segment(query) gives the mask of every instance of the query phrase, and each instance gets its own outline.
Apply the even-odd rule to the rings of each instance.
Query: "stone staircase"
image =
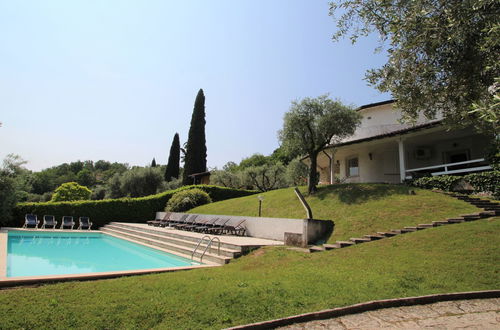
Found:
[[[132,224],[112,222],[99,229],[102,231],[111,235],[138,243],[149,245],[186,258],[190,259],[193,251],[199,243],[201,237],[206,235],[194,235],[178,230],[169,230],[152,226],[144,227],[135,226]],[[218,250],[218,241],[214,240],[209,250],[205,253],[201,262],[205,263],[220,264],[226,264],[232,259],[238,257],[244,253],[244,247],[238,245],[225,242],[220,242],[220,254]],[[205,239],[193,256],[193,260],[199,261],[209,241]]]
[[[466,195],[452,193],[441,192],[471,204],[482,210],[476,213],[464,214],[456,217],[425,224],[419,224],[415,226],[408,226],[401,229],[392,229],[388,231],[378,232],[376,234],[366,235],[357,238],[355,237],[347,241],[338,241],[333,244],[327,244],[312,246],[305,248],[291,248],[291,249],[304,252],[318,252],[328,250],[348,247],[356,244],[360,244],[385,238],[435,227],[439,226],[466,222],[500,215],[500,203],[482,199],[470,197]]]

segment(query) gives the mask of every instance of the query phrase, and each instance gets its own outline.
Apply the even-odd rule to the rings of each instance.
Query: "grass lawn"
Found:
[[[334,242],[377,232],[401,228],[457,216],[465,213],[478,212],[479,209],[467,203],[448,196],[427,190],[415,189],[416,195],[409,195],[410,188],[400,185],[374,184],[345,184],[341,185],[320,186],[317,194],[306,198],[312,209],[315,219],[335,220],[335,230],[329,241]],[[262,212],[262,216],[271,217],[294,218],[304,218],[307,214],[297,198],[292,188],[276,190],[261,194],[264,198]],[[191,210],[192,213],[258,216],[258,201],[257,196],[248,196],[205,205]],[[300,190],[305,194],[306,188]]]
[[[60,328],[111,329],[126,328],[193,329],[220,328],[378,299],[461,291],[496,289],[500,288],[500,217],[434,228],[343,249],[313,254],[304,254],[280,248],[266,248],[258,250],[223,267],[86,282],[73,282],[0,291],[0,328]],[[407,201],[414,197],[393,193],[390,197]],[[267,203],[280,196],[278,192],[266,194]],[[379,201],[369,199],[358,204],[373,205]],[[316,205],[323,205],[320,196],[310,200]],[[433,194],[425,198],[429,204],[433,195],[437,200],[441,195]],[[416,196],[427,196],[425,192],[418,191]],[[343,205],[339,199],[335,204]]]

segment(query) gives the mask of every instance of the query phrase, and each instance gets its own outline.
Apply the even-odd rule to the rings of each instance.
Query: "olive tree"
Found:
[[[430,118],[434,118],[439,111],[450,124],[473,124],[480,128],[491,127],[491,122],[485,120],[480,109],[491,109],[491,88],[500,74],[500,2],[496,0],[420,0],[410,1],[388,0],[337,0],[330,3],[330,14],[336,19],[337,29],[333,37],[334,41],[346,36],[354,43],[359,37],[375,33],[381,38],[381,48],[387,48],[387,61],[382,67],[369,70],[366,76],[368,82],[382,92],[390,92],[404,115],[402,119],[415,120],[421,113]],[[474,109],[474,104],[486,104],[487,108]]]
[[[308,179],[308,193],[311,194],[316,191],[317,179],[317,155],[329,144],[336,143],[354,134],[356,127],[361,123],[361,115],[348,106],[344,105],[340,102],[328,98],[328,95],[324,95],[314,98],[306,98],[292,102],[290,109],[284,116],[284,120],[283,129],[279,131],[279,138],[284,148],[291,154],[297,154],[306,155],[309,159],[310,163]]]

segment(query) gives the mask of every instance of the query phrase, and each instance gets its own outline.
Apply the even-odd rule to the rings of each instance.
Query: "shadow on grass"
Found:
[[[409,195],[410,188],[404,185],[382,184],[336,184],[327,186],[319,187],[317,192],[314,196],[321,200],[330,197],[332,193],[338,196],[340,202],[347,204],[360,204],[370,200],[380,199],[392,195]]]

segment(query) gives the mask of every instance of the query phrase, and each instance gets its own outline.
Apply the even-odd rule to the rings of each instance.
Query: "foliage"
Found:
[[[474,188],[476,192],[491,192],[496,198],[500,198],[500,170],[495,170],[493,171],[470,174],[465,176],[465,180],[469,182]]]
[[[123,197],[124,195],[121,189],[121,179],[120,181],[121,176],[119,173],[115,173],[109,180],[107,184],[105,197],[108,198],[116,198]]]
[[[252,191],[226,188],[209,185],[199,185],[195,186],[185,186],[178,189],[144,197],[134,198],[108,199],[103,200],[47,203],[18,203],[14,210],[14,219],[13,226],[22,226],[25,213],[32,213],[41,216],[45,214],[55,215],[58,219],[64,215],[70,215],[76,217],[84,215],[90,216],[95,227],[100,227],[112,221],[133,222],[143,222],[153,219],[157,211],[163,210],[166,204],[173,194],[179,191],[195,187],[208,193],[213,201],[218,201],[251,195],[258,192]]]
[[[491,192],[494,196],[498,196],[500,193],[500,170],[487,171],[489,172],[474,173],[462,176],[456,176],[448,175],[428,177],[424,177],[408,181],[408,183],[414,186],[426,189],[438,189],[446,191],[452,191],[455,186],[461,181],[471,184],[475,192]]]
[[[387,63],[380,68],[369,70],[366,76],[369,83],[382,92],[390,92],[402,111],[406,120],[416,120],[420,112],[432,119],[438,112],[442,112],[450,124],[472,124],[478,126],[491,125],[488,121],[476,120],[482,117],[480,113],[470,111],[473,104],[482,104],[490,100],[488,89],[500,75],[500,2],[493,0],[479,0],[451,1],[447,0],[425,1],[338,0],[330,3],[330,15],[341,15],[337,20],[337,29],[333,40],[349,35],[353,43],[360,37],[375,32],[379,35],[383,45],[388,41],[387,49],[388,57]]]
[[[86,187],[80,185],[76,182],[68,182],[63,184],[57,188],[52,196],[51,202],[74,201],[85,200],[89,200],[92,194],[92,191]]]
[[[184,212],[189,210],[195,207],[210,203],[212,202],[209,195],[204,191],[200,189],[194,188],[191,189],[180,191],[174,194],[169,200],[165,208],[165,211],[180,212]]]
[[[156,167],[157,165],[155,158],[153,158],[151,163],[151,167]]]
[[[183,183],[186,185],[193,183],[189,175],[197,173],[201,173],[207,171],[206,163],[207,153],[205,133],[205,126],[206,122],[205,117],[205,97],[202,89],[200,89],[196,98],[192,115],[185,156],[183,178]]]
[[[307,165],[302,162],[299,158],[295,158],[290,162],[286,168],[285,176],[287,181],[289,185],[296,186],[306,185],[307,183],[308,169]]]
[[[7,225],[12,218],[12,212],[17,202],[17,198],[15,186],[15,181],[12,173],[9,169],[4,166],[0,170],[0,227]]]
[[[240,173],[235,173],[229,170],[213,170],[215,171],[211,171],[210,182],[215,185],[224,187],[237,188],[237,189],[242,187],[242,181],[241,183]]]
[[[251,167],[257,167],[265,165],[271,164],[271,162],[270,157],[267,157],[259,153],[256,153],[251,156],[243,159],[240,163],[238,167],[239,170],[243,170],[248,168]]]
[[[93,186],[95,183],[95,178],[93,172],[87,168],[84,168],[77,173],[77,181],[80,185],[87,186]]]
[[[174,136],[170,149],[168,161],[167,166],[165,172],[164,179],[168,182],[173,180],[179,178],[180,154],[180,148],[179,135],[177,132]]]
[[[121,193],[131,197],[141,197],[156,194],[161,186],[162,186],[163,178],[160,167],[148,167],[144,168],[138,167],[126,172],[121,176],[120,181],[121,184],[120,189]]]
[[[280,163],[275,164],[266,164],[259,166],[255,166],[247,167],[242,173],[243,179],[242,179],[245,184],[261,191],[267,191],[280,188],[286,187],[286,183],[284,175],[285,171],[285,167]]]
[[[356,128],[361,123],[361,115],[349,107],[344,105],[338,101],[334,101],[328,98],[326,94],[315,98],[305,98],[299,101],[293,101],[291,106],[289,112],[285,113],[284,120],[283,129],[279,131],[279,137],[283,147],[291,154],[308,155],[310,164],[308,191],[310,194],[316,192],[317,176],[317,157],[320,151],[329,144],[337,143],[353,134]]]

